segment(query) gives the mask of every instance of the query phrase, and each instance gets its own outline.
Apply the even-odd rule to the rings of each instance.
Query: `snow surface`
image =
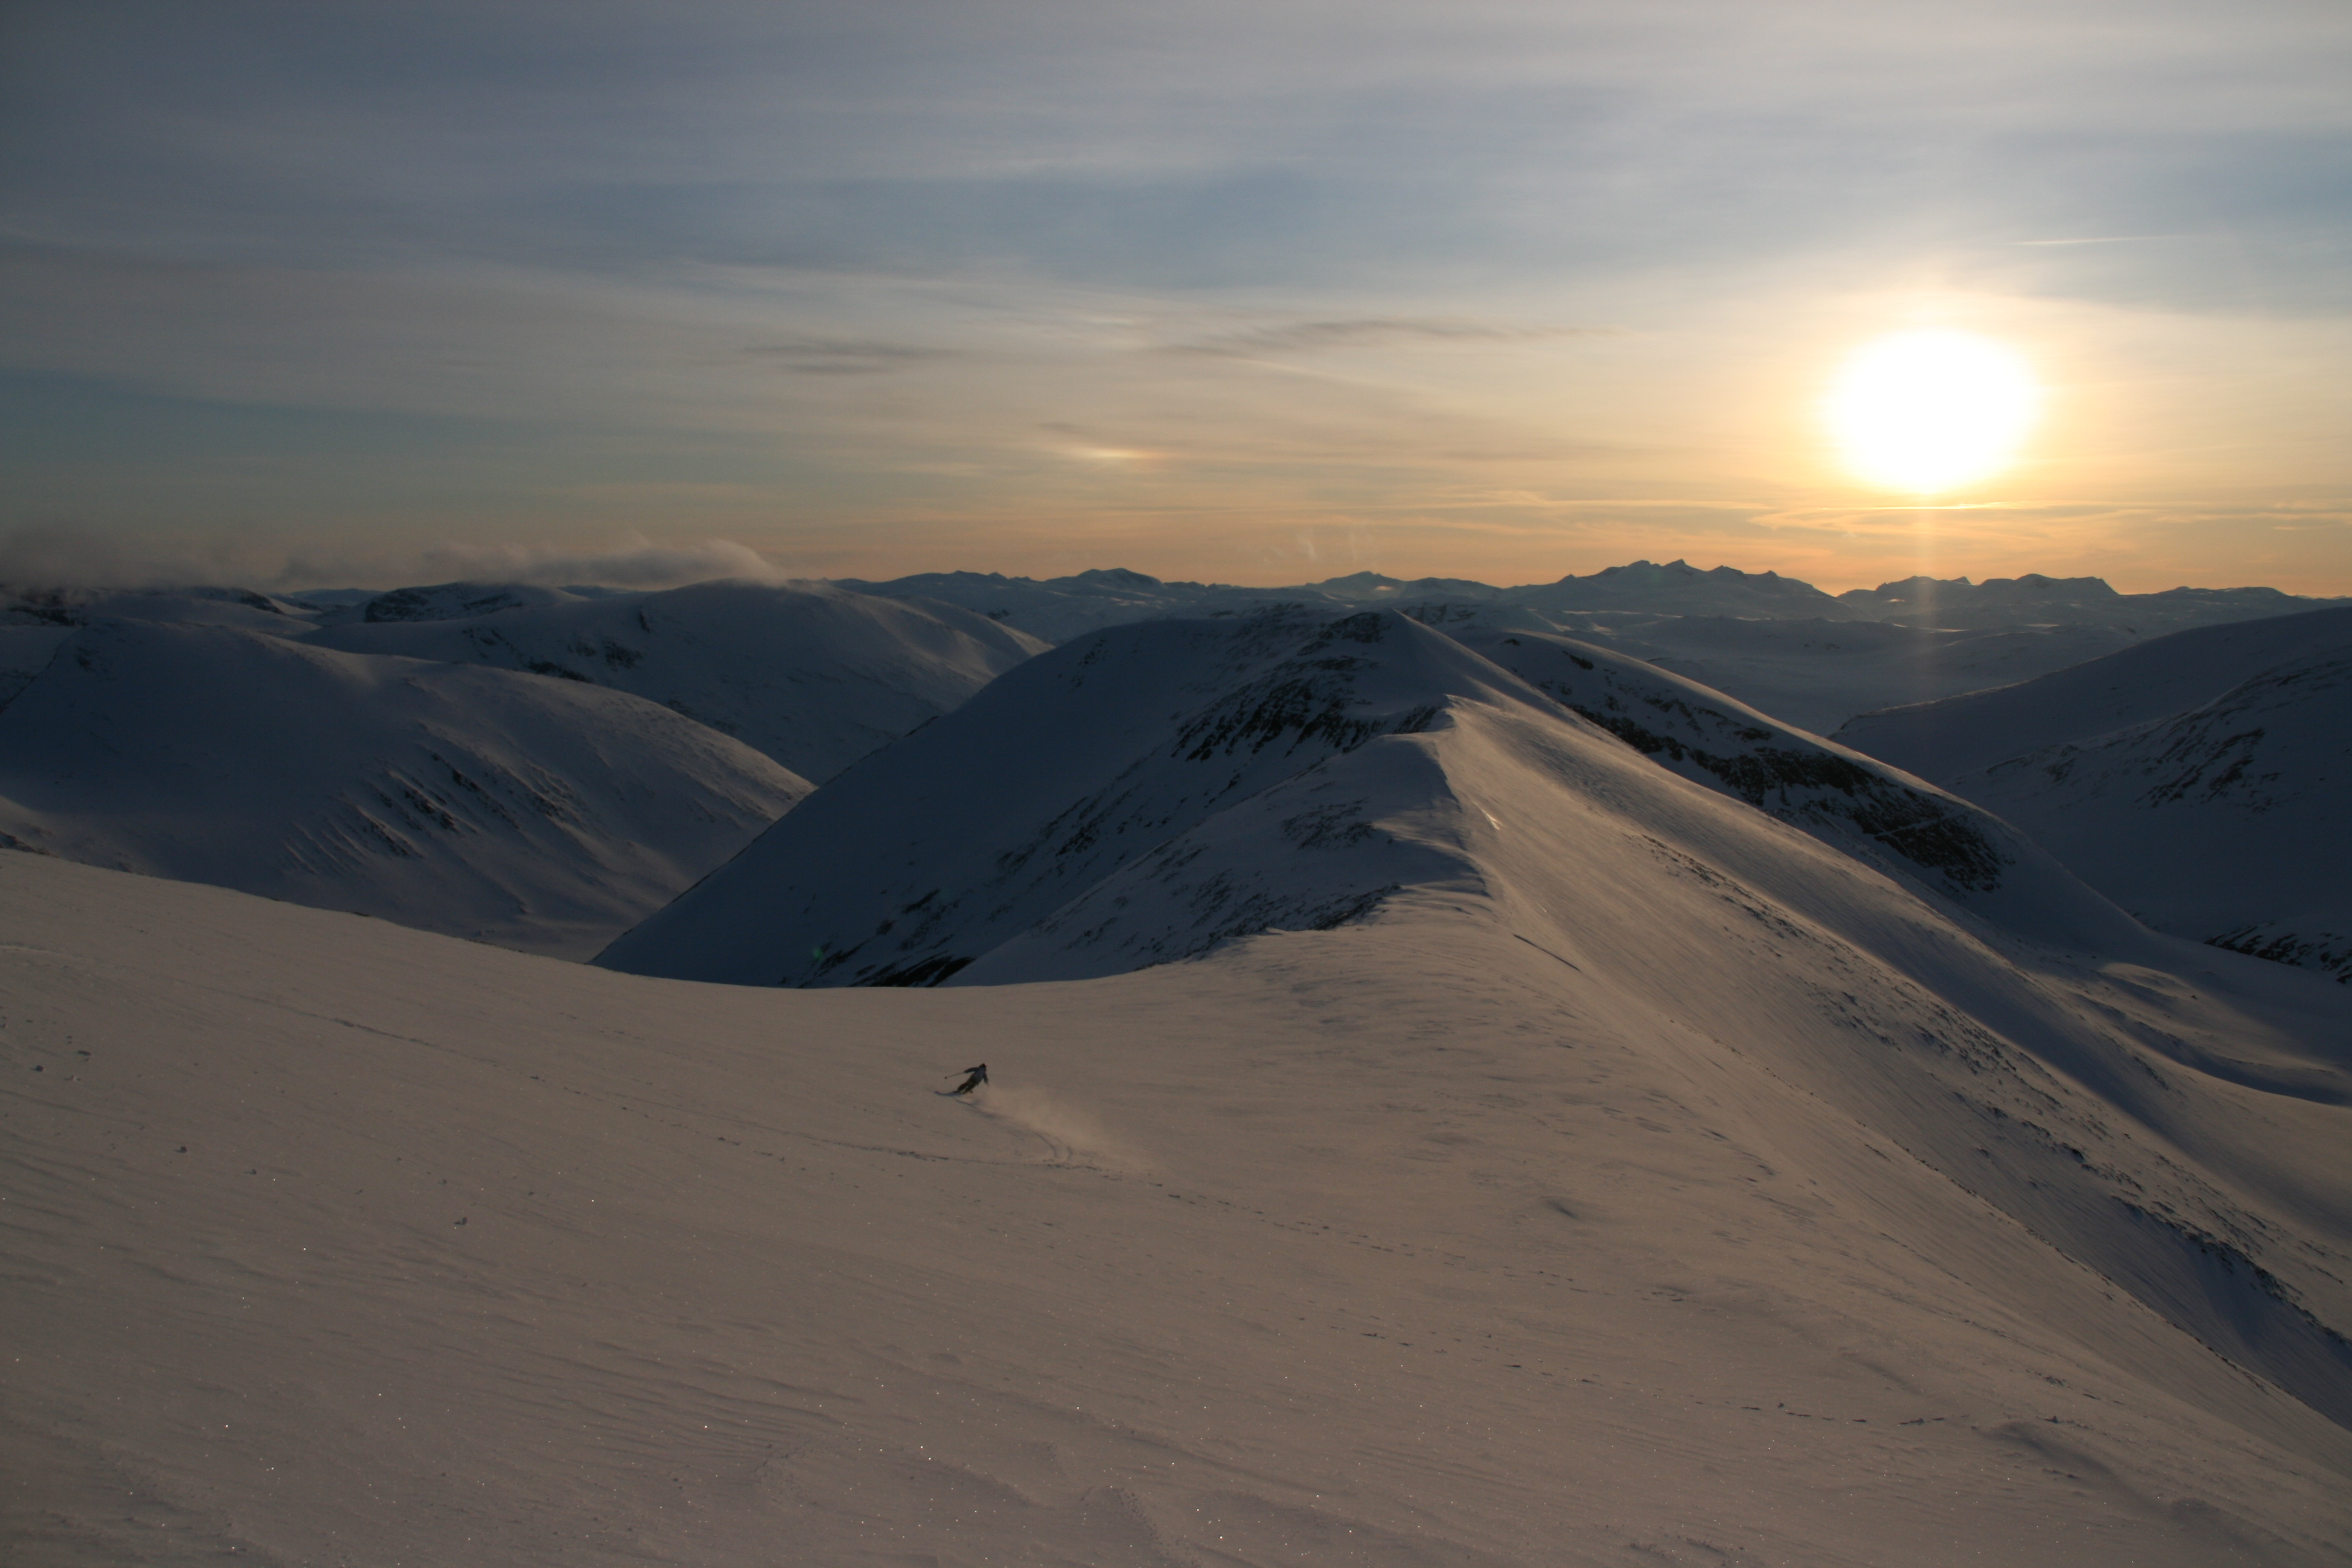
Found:
[[[2352,637],[2334,650],[2273,667],[2202,706],[2076,744],[2066,742],[1956,777],[1951,786],[2002,814],[2058,851],[2080,874],[2158,929],[2310,967],[2352,984]]]
[[[1941,784],[2014,821],[2093,885],[2159,929],[2352,979],[2352,833],[2344,808],[2352,777],[2352,700],[2344,679],[2352,652],[2352,607],[2181,632],[2030,682],[1943,701],[1860,716],[1835,738]]]
[[[1624,743],[1628,738],[1711,789],[1774,807],[1838,845],[2067,939],[2130,942],[2127,922],[2034,847],[1973,808],[1664,673],[1580,645],[1529,634],[1480,638],[1477,650],[1389,611],[1332,619],[1276,612],[1236,620],[1156,622],[1108,629],[1031,661],[948,717],[881,752],[773,827],[740,856],[608,949],[598,963],[635,972],[736,984],[902,984],[1087,977],[1191,956],[1266,929],[1315,929],[1362,917],[1402,886],[1477,886],[1485,875],[1465,845],[1484,833],[1454,796],[1464,786],[1443,731],[1501,721],[1517,734],[1512,770],[1580,778],[1598,767],[1622,788],[1654,794],[1669,781]],[[1520,811],[1571,812],[1549,784]]]
[[[0,843],[152,875],[206,882],[523,948],[584,958],[740,847],[813,786],[761,754],[655,704],[613,690],[496,670],[344,653],[226,626],[114,620],[69,630],[44,670],[0,711]]]
[[[1449,601],[1400,606],[1406,615],[1450,631],[1458,627],[1561,633],[1669,669],[1809,731],[1825,734],[1864,711],[2012,683],[2086,660],[2130,644],[2126,633],[2098,626],[2060,626],[1959,631],[1882,623],[1562,611],[1541,616],[1517,605]]]
[[[2058,941],[2074,940],[2111,921],[2078,883],[2037,847],[1978,806],[1868,757],[1790,726],[1696,682],[1598,647],[1553,635],[1458,633],[1458,640],[1670,772],[1769,814],[1872,866],[2022,930],[2046,922]]]
[[[486,589],[418,590],[417,615],[399,620],[376,613],[392,595],[369,602],[367,623],[333,626],[307,634],[319,646],[520,670],[625,691],[655,701],[732,736],[806,778],[822,782],[890,739],[943,712],[1045,645],[1030,637],[948,605],[877,597],[823,584],[768,584],[720,579],[677,589],[582,598],[572,595],[467,616],[453,613],[496,595]]]
[[[2342,1339],[2352,1265],[2352,996],[2295,971],[2147,936],[2132,954],[2068,954],[2004,938],[1567,720],[1480,700],[1358,749],[1423,755],[1427,842],[1465,875],[1397,894],[1368,923],[1228,943],[1202,961],[1077,984],[815,991],[692,984],[561,964],[375,922],[26,856],[0,856],[0,1119],[11,1152],[0,1518],[13,1562],[1258,1565],[1464,1568],[1529,1564],[2321,1564],[2352,1552],[2352,1391]],[[971,1104],[938,1093],[981,1059],[993,1080]]]
[[[2075,743],[2197,708],[2271,668],[2352,643],[2352,605],[2174,633],[2032,680],[1950,699],[1861,715],[1836,731],[1832,738],[1925,777],[1944,780],[2056,744]]]

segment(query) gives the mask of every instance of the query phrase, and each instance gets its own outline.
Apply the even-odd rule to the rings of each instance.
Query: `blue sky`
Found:
[[[2098,572],[2130,588],[2262,580],[2305,592],[2352,593],[2352,6],[2326,4],[1498,4],[247,5],[35,4],[0,21],[0,374],[7,548],[150,574],[405,578],[423,569],[748,545],[792,573],[872,575],[953,567],[1043,574],[1116,563],[1170,575],[1279,583],[1360,569],[1535,581],[1644,555],[1784,570],[1837,588],[1910,573]],[[1861,487],[1831,460],[1815,409],[1841,358],[1878,333],[1924,322],[1994,335],[2032,359],[2049,391],[2047,417],[2015,468],[1927,513]]]

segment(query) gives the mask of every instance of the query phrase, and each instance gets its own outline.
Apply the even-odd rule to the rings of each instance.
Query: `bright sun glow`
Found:
[[[2041,390],[2023,357],[1992,340],[1954,331],[1917,330],[1885,336],[1862,348],[1845,366],[1825,405],[1828,421],[1848,468],[1870,483],[1918,495],[1935,494],[1995,473],[2007,467],[2038,412]]]

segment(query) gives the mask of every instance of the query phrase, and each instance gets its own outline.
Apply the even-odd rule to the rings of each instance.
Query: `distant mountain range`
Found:
[[[2276,884],[2214,870],[2211,889],[2185,870],[2158,890],[2124,827],[2087,831],[2128,774],[2157,790],[2160,759],[2231,738],[2187,739],[2191,711],[2294,657],[2318,656],[2352,604],[2324,609],[2266,588],[2119,595],[2098,579],[1912,580],[1834,597],[1778,574],[1641,563],[1526,588],[1360,574],[1280,590],[1170,583],[1109,569],[1045,582],[956,572],[869,584],[709,582],[662,592],[472,582],[276,596],[233,588],[0,594],[0,712],[47,686],[49,700],[26,708],[0,809],[16,840],[79,858],[215,880],[551,951],[587,952],[725,859],[804,791],[957,706],[1050,645],[1143,622],[1339,622],[1375,605],[1439,631],[1689,777],[1966,901],[1965,853],[1937,868],[1906,853],[1976,821],[1869,763],[1874,756],[1996,810],[2052,844],[2093,883],[2166,929],[2339,972],[2352,964],[2352,912],[2332,902],[2323,752],[2334,721],[2305,700],[2333,689],[2315,672],[2233,698],[2225,710],[2263,731],[2262,753],[2239,766],[2310,774],[2307,837],[2264,850],[2303,868]],[[236,832],[208,828],[171,799],[190,739],[156,707],[113,689],[111,754],[27,727],[81,678],[58,661],[106,626],[183,629],[192,668],[218,665],[221,681],[258,679],[255,700],[300,710],[268,684],[287,672],[209,630],[373,659],[418,660],[630,694],[749,746],[785,771],[757,812],[719,811],[728,831],[686,842],[646,829],[659,869],[617,873],[609,847],[516,854],[494,896],[422,891],[433,879],[365,834],[293,877],[270,847],[361,795],[399,800],[359,759],[395,757],[421,721],[377,694],[416,689],[416,680],[350,677],[345,700],[376,708],[333,716],[354,752],[341,763],[287,770],[264,745],[210,749],[194,778],[241,756]],[[617,774],[663,764],[631,749],[657,743],[640,714],[574,703],[580,723],[612,727],[609,747],[550,751],[531,739],[500,765],[590,797]],[[2222,858],[2257,857],[2293,811],[2215,794],[2198,828],[2186,805],[2117,817],[2155,831],[2236,846]],[[497,729],[491,685],[476,684],[457,731]],[[162,683],[171,661],[124,656],[118,667]],[[2243,618],[2147,640],[2168,620]],[[2050,747],[2091,748],[2103,761],[2055,756],[2006,765]],[[2154,723],[2144,757],[2110,734]],[[822,834],[836,803],[800,831]]]
[[[1044,581],[964,572],[922,574],[882,582],[845,580],[841,585],[886,596],[927,598],[955,604],[1055,643],[1107,625],[1139,619],[1240,612],[1276,602],[1353,607],[1464,604],[1523,608],[1544,616],[1604,612],[1772,620],[1868,621],[1953,630],[2065,625],[2109,626],[2137,638],[2196,626],[2289,613],[2351,600],[2303,599],[2271,588],[2178,589],[2145,595],[2121,595],[2098,577],[2055,579],[2034,574],[1981,583],[1917,577],[1833,596],[1801,580],[1722,566],[1703,571],[1679,560],[1662,564],[1643,561],[1550,583],[1503,588],[1459,578],[1403,580],[1367,572],[1288,587],[1257,588],[1160,580],[1124,569],[1098,569]]]
[[[2150,595],[2118,595],[2099,578],[2053,579],[2035,574],[1979,584],[1917,578],[1835,596],[1779,574],[1641,561],[1554,583],[1506,588],[1459,579],[1402,580],[1366,572],[1281,589],[1165,582],[1129,570],[1097,570],[1045,581],[973,573],[932,574],[885,582],[845,582],[863,593],[953,604],[1056,644],[1109,625],[1155,618],[1244,615],[1280,604],[1331,615],[1370,606],[1394,608],[1433,624],[1560,633],[1665,667],[1805,729],[1823,733],[1862,712],[2023,680],[2183,627],[2294,613],[2343,601],[2298,598],[2270,588],[2179,589]]]

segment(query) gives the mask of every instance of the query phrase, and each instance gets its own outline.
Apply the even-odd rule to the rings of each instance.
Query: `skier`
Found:
[[[950,1093],[956,1096],[966,1096],[989,1080],[986,1064],[982,1063],[964,1070],[967,1075],[963,1082]]]

